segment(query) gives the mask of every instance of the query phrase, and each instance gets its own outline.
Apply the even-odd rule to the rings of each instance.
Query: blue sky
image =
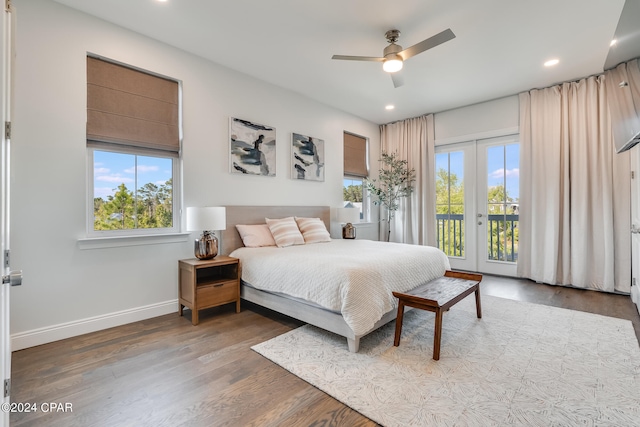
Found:
[[[512,144],[504,146],[498,146],[488,147],[488,186],[501,185],[506,179],[506,184],[507,194],[514,199],[519,199],[519,144]]]
[[[94,150],[94,197],[101,197],[106,200],[107,195],[113,195],[115,190],[120,184],[124,183],[129,190],[133,190],[136,186],[136,171],[137,173],[137,187],[139,188],[148,183],[153,183],[159,186],[162,185],[172,177],[172,158],[167,158],[151,157]]]

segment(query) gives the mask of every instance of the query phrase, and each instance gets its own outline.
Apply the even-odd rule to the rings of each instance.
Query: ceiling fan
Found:
[[[403,61],[434,47],[455,38],[455,34],[449,29],[443,31],[412,46],[403,50],[402,46],[396,44],[400,34],[399,30],[393,29],[385,32],[385,37],[390,44],[384,49],[382,57],[355,56],[343,55],[333,55],[331,59],[344,60],[372,61],[383,62],[383,69],[390,74],[395,88],[402,86],[403,82],[402,77],[397,73],[403,68]]]

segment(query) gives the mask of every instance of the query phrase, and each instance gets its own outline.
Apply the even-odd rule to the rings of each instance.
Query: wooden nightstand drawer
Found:
[[[197,292],[198,308],[204,308],[220,305],[226,303],[235,302],[238,298],[238,285],[236,281],[226,282],[206,285],[197,287]]]

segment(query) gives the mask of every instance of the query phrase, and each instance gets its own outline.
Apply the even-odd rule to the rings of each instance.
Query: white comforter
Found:
[[[448,258],[442,251],[434,247],[362,240],[334,240],[330,242],[302,245],[283,248],[272,247],[250,248],[242,247],[229,254],[241,260],[243,280],[258,289],[282,293],[313,302],[330,310],[341,312],[346,322],[356,335],[362,335],[370,331],[378,320],[387,312],[397,307],[397,302],[391,291],[403,292],[443,275],[450,267]]]

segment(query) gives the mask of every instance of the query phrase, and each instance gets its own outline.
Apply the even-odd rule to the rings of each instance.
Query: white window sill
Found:
[[[171,234],[162,234],[127,236],[98,237],[82,238],[77,240],[79,248],[83,250],[119,247],[176,243],[181,243],[189,240],[190,233],[173,233]]]

